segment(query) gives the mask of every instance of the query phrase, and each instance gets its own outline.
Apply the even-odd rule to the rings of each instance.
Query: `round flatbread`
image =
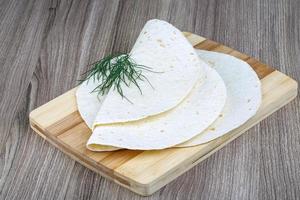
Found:
[[[232,130],[242,125],[256,113],[261,103],[262,96],[261,91],[261,84],[257,75],[250,65],[243,61],[227,54],[212,52],[211,51],[197,50],[199,57],[211,65],[220,75],[224,81],[227,89],[227,98],[226,103],[222,112],[216,121],[203,132],[186,142],[176,146],[183,147],[192,146],[202,144],[210,141],[222,136]]]
[[[198,82],[193,89],[191,93],[187,96],[183,102],[173,109],[158,115],[141,120],[133,122],[96,126],[87,144],[87,148],[94,151],[99,151],[103,150],[101,145],[119,147],[117,148],[136,149],[146,150],[155,149],[161,149],[168,148],[188,140],[204,130],[211,124],[214,122],[221,112],[225,104],[226,98],[226,88],[222,79],[216,71],[207,65],[204,65],[204,69],[206,73],[204,79],[204,83]]]

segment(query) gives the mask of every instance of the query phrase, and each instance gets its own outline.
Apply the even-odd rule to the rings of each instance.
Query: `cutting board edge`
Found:
[[[141,184],[145,187],[147,187],[147,194],[142,196],[147,196],[152,194],[159,190],[159,189],[177,178],[204,160],[221,149],[228,144],[242,135],[254,126],[258,124],[263,120],[274,113],[279,110],[292,101],[296,98],[298,93],[297,89],[297,85],[295,90],[291,91],[291,97],[285,100],[278,108],[271,111],[262,116],[259,120],[245,129],[235,136],[231,138],[227,141],[216,147],[204,155],[199,157],[195,156],[196,157],[188,162],[192,162],[190,163],[186,163],[186,166],[189,166],[184,168],[184,170],[180,171],[175,168],[170,174],[167,173],[157,179],[156,179],[151,183],[145,184]],[[166,181],[162,180],[165,178],[168,178],[171,177],[171,179],[167,179]],[[170,176],[175,173],[174,177]],[[161,181],[161,183],[157,182]]]
[[[29,118],[30,124],[31,129],[37,134],[56,148],[68,156],[72,159],[79,163],[103,177],[107,178],[107,179],[116,183],[140,195],[144,196],[148,196],[153,194],[148,192],[150,187],[149,188],[150,184],[144,184],[138,183],[134,180],[130,179],[128,181],[128,178],[112,174],[108,174],[103,171],[96,166],[90,163],[92,162],[85,158],[80,159],[81,156],[73,151],[68,151],[66,147],[60,143],[48,136],[47,135],[44,130],[43,130],[35,123],[33,119]]]
[[[40,128],[37,124],[35,124],[34,120],[30,118],[29,120],[30,122],[30,126],[34,132],[35,132],[45,140],[72,159],[98,174],[106,178],[111,181],[115,182],[120,185],[127,188],[128,189],[141,195],[143,195],[143,193],[139,193],[140,190],[135,190],[133,189],[128,181],[124,179],[120,179],[119,177],[113,176],[113,173],[109,174],[99,168],[99,166],[95,164],[91,164],[94,162],[86,158],[82,158],[82,156],[74,151],[68,151],[67,147],[61,143],[60,143],[48,136],[46,132]]]

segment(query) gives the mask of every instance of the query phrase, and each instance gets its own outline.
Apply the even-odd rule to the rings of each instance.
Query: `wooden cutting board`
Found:
[[[75,95],[76,88],[69,91],[36,109],[30,113],[30,122],[32,129],[45,139],[72,158],[88,168],[141,195],[149,195],[156,191],[197,164],[205,159],[269,115],[283,106],[297,96],[297,82],[280,72],[275,70],[253,58],[218,43],[190,33],[184,33],[185,35],[195,48],[225,53],[236,57],[249,63],[256,72],[261,80],[263,97],[262,104],[257,114],[243,125],[227,134],[217,139],[202,145],[186,148],[173,148],[164,150],[146,151],[121,150],[113,152],[93,152],[86,149],[85,145],[91,133],[89,129],[82,120],[77,109]]]

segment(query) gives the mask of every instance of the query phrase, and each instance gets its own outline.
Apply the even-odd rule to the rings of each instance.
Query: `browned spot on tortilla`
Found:
[[[161,47],[165,47],[165,45],[164,44],[160,44]]]
[[[210,128],[211,131],[214,131],[216,129],[214,128]]]
[[[219,117],[223,117],[223,114],[220,114]]]

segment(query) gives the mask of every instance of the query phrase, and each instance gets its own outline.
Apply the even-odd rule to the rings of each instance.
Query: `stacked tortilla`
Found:
[[[155,149],[163,149],[173,147],[185,147],[197,145],[208,142],[225,134],[244,123],[255,114],[261,102],[261,93],[260,82],[256,74],[248,64],[238,59],[228,55],[200,50],[195,50],[178,29],[166,22],[159,20],[151,20],[146,23],[130,53],[132,59],[138,64],[150,67],[152,71],[144,71],[143,75],[147,77],[148,81],[140,82],[141,94],[138,87],[123,87],[125,99],[114,89],[110,89],[107,95],[100,97],[91,92],[98,84],[96,80],[82,83],[76,93],[78,109],[83,119],[92,130],[92,134],[87,144],[87,148],[94,151],[107,151],[116,150],[121,148],[146,150]]]

